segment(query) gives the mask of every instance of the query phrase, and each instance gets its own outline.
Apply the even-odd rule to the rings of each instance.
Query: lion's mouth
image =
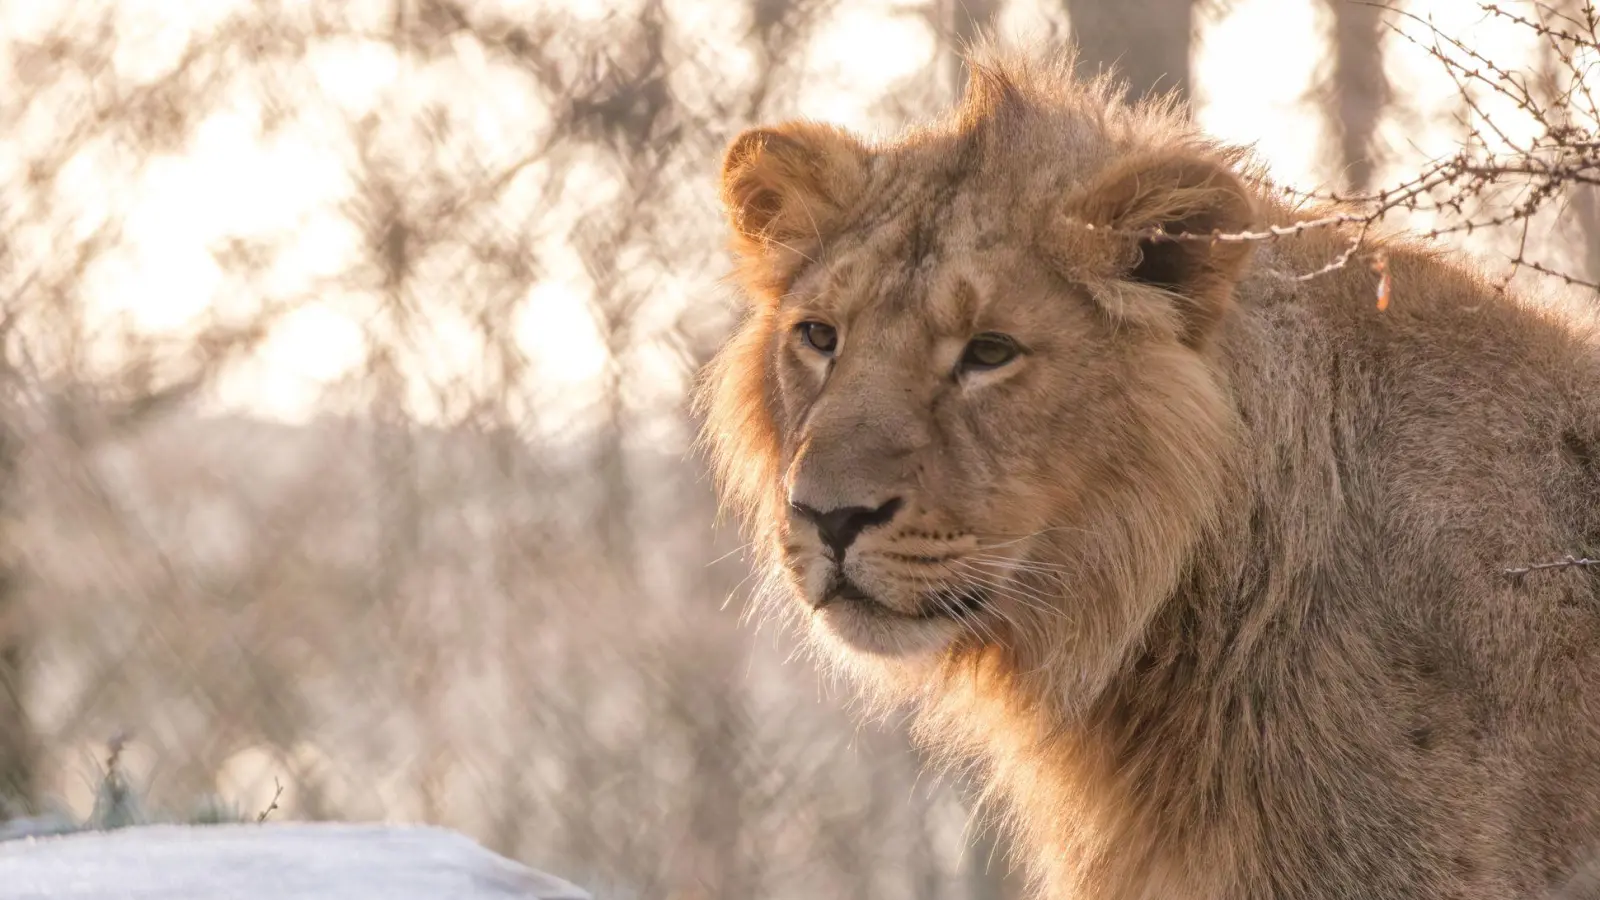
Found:
[[[915,613],[901,612],[886,605],[842,573],[838,573],[812,610],[819,611],[828,606],[842,602],[854,603],[872,614],[892,618],[915,621],[942,619],[967,620],[990,605],[990,598],[987,592],[979,588],[966,588],[956,592],[942,592],[926,595]]]
[[[825,607],[841,601],[870,603],[876,606],[881,606],[874,597],[841,572],[836,572],[831,582],[813,608],[819,611]]]

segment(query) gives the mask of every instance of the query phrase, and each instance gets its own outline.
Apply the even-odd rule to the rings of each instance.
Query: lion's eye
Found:
[[[967,344],[960,361],[961,368],[967,370],[985,370],[998,368],[1014,360],[1020,353],[1020,349],[1014,340],[1004,335],[991,333],[976,336]]]
[[[838,345],[838,334],[835,328],[822,322],[807,321],[799,324],[797,329],[803,342],[812,349],[826,356],[831,356],[836,352]]]

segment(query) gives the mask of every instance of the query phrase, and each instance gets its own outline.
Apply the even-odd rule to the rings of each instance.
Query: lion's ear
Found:
[[[796,121],[777,126],[747,130],[734,139],[725,154],[722,170],[722,197],[733,233],[733,248],[745,258],[761,258],[781,266],[804,259],[818,243],[843,225],[851,203],[859,198],[866,181],[867,148],[843,129],[819,123]]]
[[[1252,195],[1238,176],[1222,163],[1193,155],[1147,157],[1130,161],[1105,174],[1087,191],[1082,213],[1088,221],[1126,231],[1197,235],[1234,234],[1248,230],[1256,218]],[[1137,237],[1122,255],[1121,280],[1162,290],[1177,298],[1182,340],[1194,347],[1203,343],[1229,306],[1234,288],[1248,262],[1253,246],[1250,242],[1211,240],[1170,241],[1154,237]]]

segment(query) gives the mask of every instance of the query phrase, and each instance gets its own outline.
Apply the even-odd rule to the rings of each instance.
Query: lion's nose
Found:
[[[896,514],[903,504],[901,498],[893,498],[875,508],[863,506],[845,506],[823,511],[797,501],[791,501],[791,507],[795,513],[815,526],[822,541],[831,549],[836,560],[841,559],[848,548],[865,529],[888,523]]]

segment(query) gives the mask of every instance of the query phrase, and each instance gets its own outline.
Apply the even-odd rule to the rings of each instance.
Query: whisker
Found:
[[[1020,570],[1054,574],[1074,574],[1077,569],[1061,564],[1023,559],[1015,559],[995,556],[977,555],[961,557],[965,561],[981,565],[1010,568]]]
[[[1013,580],[1005,579],[996,573],[982,571],[969,566],[963,566],[968,576],[980,584],[991,589],[1029,609],[1048,616],[1067,618],[1065,613],[1049,604],[1040,592],[1027,590],[1026,586]]]
[[[1022,595],[998,585],[986,585],[1002,598],[1011,600],[1016,603],[1019,608],[1049,618],[1055,618],[1066,619],[1065,615],[1058,610],[1054,610],[1035,599]],[[996,610],[997,615],[1005,616],[1003,610]]]
[[[967,609],[961,602],[961,597],[952,591],[952,601],[945,606],[954,619],[965,626],[979,637],[982,642],[999,645],[1003,643],[998,633],[994,631],[990,624],[983,619],[976,610]]]
[[[1077,526],[1068,526],[1064,525],[1044,528],[1025,535],[1005,535],[976,533],[972,534],[981,542],[987,539],[1000,541],[996,543],[988,545],[983,549],[995,549],[1016,544],[1050,533],[1062,531],[1067,531],[1085,534],[1091,534],[1090,530]]]
[[[708,568],[724,561],[733,556],[742,552],[754,550],[754,544],[741,544],[733,549],[705,563],[705,567]]]
[[[963,606],[961,595],[953,587],[934,584],[929,577],[914,574],[913,578],[922,586],[921,590],[931,595],[937,605],[959,625],[977,638],[980,642],[998,644],[1002,643],[999,637],[979,615]]]
[[[961,605],[961,596],[950,587],[929,584],[927,590],[932,596],[936,604],[955,621],[982,642],[998,642],[998,635],[994,634],[983,621]]]

